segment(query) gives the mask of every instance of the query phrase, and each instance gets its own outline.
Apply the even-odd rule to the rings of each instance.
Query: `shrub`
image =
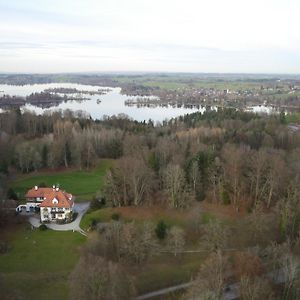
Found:
[[[229,205],[231,202],[230,197],[228,192],[224,189],[221,193],[222,200],[224,205]]]
[[[58,224],[65,224],[66,223],[64,219],[57,219],[56,222]]]
[[[100,197],[95,196],[97,197],[93,197],[93,198],[90,205],[90,210],[95,210],[100,209],[104,206],[105,206],[106,201],[104,197],[100,196]]]
[[[162,240],[166,237],[167,231],[167,227],[166,223],[162,220],[160,221],[159,221],[155,229],[156,236],[160,239]]]
[[[250,215],[253,211],[253,208],[250,206],[247,207],[247,211]]]
[[[0,241],[0,253],[3,254],[7,253],[10,249],[11,248],[9,244],[5,241]]]
[[[120,214],[118,213],[114,213],[111,215],[111,219],[117,221],[120,219]]]
[[[202,201],[204,200],[206,196],[205,191],[201,190],[197,190],[199,191],[196,191],[196,200],[198,201]]]
[[[73,221],[74,215],[76,213],[70,212],[66,212],[65,214],[66,222],[68,223]]]
[[[73,221],[77,218],[78,214],[78,212],[73,212],[72,217],[72,221]]]
[[[202,223],[204,224],[208,224],[210,222],[215,220],[216,219],[215,216],[208,212],[203,212],[202,217]]]
[[[18,196],[12,188],[9,188],[7,192],[7,198],[9,199],[18,200]]]
[[[93,218],[92,220],[91,218],[91,222],[90,225],[91,229],[95,229],[95,228],[97,224],[97,220]]]
[[[8,170],[8,165],[7,161],[2,161],[0,164],[0,173],[4,173],[2,174],[8,175],[9,171]]]
[[[40,232],[41,231],[44,231],[48,229],[48,228],[45,224],[41,224],[39,227]]]

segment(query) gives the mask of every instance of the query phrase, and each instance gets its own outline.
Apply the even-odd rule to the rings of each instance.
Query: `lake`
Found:
[[[90,100],[70,100],[66,102],[63,102],[56,106],[49,108],[52,110],[62,110],[69,109],[75,111],[81,110],[86,112],[94,119],[101,119],[104,115],[109,116],[121,114],[125,114],[134,120],[141,121],[152,119],[154,121],[161,121],[189,113],[200,111],[205,111],[205,107],[199,108],[190,108],[166,106],[167,107],[151,107],[125,106],[125,100],[133,100],[140,97],[129,96],[120,94],[122,88],[107,88],[111,90],[103,95],[92,95],[81,93],[82,97],[90,98]],[[36,92],[40,92],[50,88],[75,88],[82,91],[98,91],[98,89],[105,89],[104,87],[67,83],[53,83],[49,84],[39,84],[18,86],[10,85],[0,85],[1,95],[5,94],[11,96],[15,95],[24,97]],[[40,114],[49,109],[26,104],[22,109],[30,110]]]

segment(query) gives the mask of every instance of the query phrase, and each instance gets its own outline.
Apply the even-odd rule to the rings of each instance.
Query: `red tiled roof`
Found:
[[[56,207],[69,208],[73,206],[73,204],[72,195],[65,192],[61,190],[56,190],[52,188],[37,188],[39,189],[32,188],[27,192],[26,197],[27,198],[44,198],[43,202],[40,205],[40,207]],[[53,199],[57,199],[58,203],[53,203]]]
[[[26,196],[26,198],[35,198],[40,197],[38,198],[44,197],[45,193],[47,193],[51,190],[52,192],[53,188],[47,188],[41,187],[36,190],[37,189],[33,188],[27,191]]]

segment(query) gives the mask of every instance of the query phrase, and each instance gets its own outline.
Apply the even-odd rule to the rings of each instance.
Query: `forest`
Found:
[[[112,209],[111,221],[103,223],[95,218],[88,225],[91,234],[81,253],[80,259],[70,276],[71,299],[130,299],[144,291],[137,283],[137,269],[158,260],[168,253],[176,260],[183,261],[189,249],[201,253],[201,259],[197,256],[197,270],[193,270],[189,287],[169,299],[220,299],[238,282],[238,296],[242,299],[297,299],[299,295],[300,237],[300,131],[290,130],[286,114],[264,116],[232,109],[208,110],[203,113],[190,114],[155,125],[151,120],[144,122],[134,121],[123,115],[94,120],[70,111],[52,112],[42,115],[12,109],[0,114],[0,150],[1,198],[19,198],[10,187],[10,178],[17,173],[27,174],[46,169],[57,170],[63,168],[92,169],[100,159],[112,159],[113,163],[105,175],[104,183],[91,203],[90,213]],[[150,210],[154,208],[178,213],[183,219],[176,224],[163,220],[127,220],[122,214],[122,208]],[[214,208],[214,214],[205,219],[202,215],[205,207]],[[6,218],[5,211],[0,209],[1,226]],[[225,211],[225,217],[219,217],[218,211]]]

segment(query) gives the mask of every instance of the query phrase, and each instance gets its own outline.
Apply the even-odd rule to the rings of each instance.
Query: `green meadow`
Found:
[[[48,172],[37,172],[19,176],[11,184],[11,186],[18,195],[20,199],[23,199],[26,191],[36,185],[43,183],[49,186],[59,184],[60,187],[68,192],[76,196],[77,201],[82,201],[91,200],[92,198],[101,187],[103,183],[104,175],[105,177],[106,172],[112,164],[112,160],[101,160],[98,165],[94,169],[88,170],[67,170],[55,172],[54,171]]]
[[[48,231],[32,230],[26,226],[21,226],[18,230],[10,235],[8,241],[10,248],[7,254],[0,255],[0,281],[1,299],[67,299],[68,295],[68,278],[71,271],[79,258],[80,252],[80,248],[87,239],[78,233],[47,230]]]

